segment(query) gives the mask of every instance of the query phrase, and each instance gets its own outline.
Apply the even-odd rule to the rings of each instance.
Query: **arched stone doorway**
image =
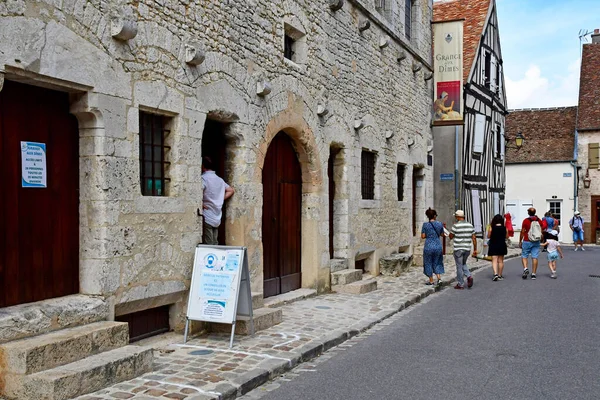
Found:
[[[262,172],[263,192],[262,235],[264,258],[264,298],[288,292],[301,287],[301,215],[302,193],[302,173],[299,161],[291,140],[284,132],[279,132],[273,139],[269,146],[265,159]]]

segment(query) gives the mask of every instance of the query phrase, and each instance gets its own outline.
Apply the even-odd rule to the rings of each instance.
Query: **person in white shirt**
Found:
[[[218,228],[221,223],[223,202],[234,194],[234,189],[226,183],[223,179],[216,175],[211,157],[203,157],[202,160],[203,215],[203,244],[218,245]]]
[[[584,221],[581,216],[579,211],[575,211],[574,217],[570,219],[569,224],[570,228],[573,233],[573,239],[575,246],[574,252],[578,250],[577,244],[579,244],[581,251],[585,251],[583,246],[584,236]]]
[[[548,253],[547,257],[548,259],[548,266],[551,272],[551,278],[556,279],[557,277],[556,267],[558,258],[563,258],[563,254],[562,250],[558,241],[558,232],[555,230],[551,230],[548,235],[546,242],[541,245],[547,247]]]

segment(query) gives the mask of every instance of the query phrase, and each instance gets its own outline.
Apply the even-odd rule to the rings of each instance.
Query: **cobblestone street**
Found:
[[[235,398],[307,361],[363,332],[407,307],[434,293],[435,289],[425,285],[425,278],[420,267],[414,267],[397,278],[381,276],[377,278],[379,290],[361,295],[339,294],[333,293],[307,299],[283,306],[283,323],[259,332],[253,337],[236,337],[233,349],[229,350],[229,334],[215,334],[193,338],[183,345],[183,336],[169,335],[173,343],[156,346],[154,372],[94,393],[79,397],[80,400],[129,399],[153,399],[157,398],[188,399]],[[447,262],[444,287],[448,288],[455,276],[455,264]],[[470,264],[470,269],[478,269],[491,265],[486,260]],[[517,254],[518,250],[510,250],[509,257]],[[475,276],[475,283],[486,275]],[[310,368],[310,363],[304,366]]]

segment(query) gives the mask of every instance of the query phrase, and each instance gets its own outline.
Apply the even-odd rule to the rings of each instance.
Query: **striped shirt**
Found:
[[[452,227],[451,232],[454,236],[453,240],[454,242],[454,251],[465,250],[470,252],[472,245],[472,237],[475,233],[473,225],[463,220],[456,222]]]

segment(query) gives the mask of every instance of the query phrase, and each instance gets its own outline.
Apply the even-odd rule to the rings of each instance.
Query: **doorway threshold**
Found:
[[[288,304],[308,298],[316,296],[317,292],[316,290],[307,288],[302,288],[282,294],[274,296],[264,299],[264,307],[275,308],[280,307]]]

